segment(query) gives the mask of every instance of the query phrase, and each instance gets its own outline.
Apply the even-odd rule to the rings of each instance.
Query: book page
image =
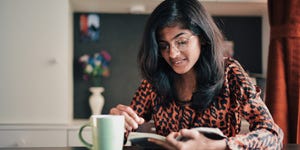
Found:
[[[205,127],[197,127],[195,128],[190,129],[192,130],[196,130],[205,136],[205,137],[216,140],[220,140],[226,138],[226,137],[221,130],[217,128]],[[185,141],[189,139],[181,136],[178,136],[176,139],[180,141]]]
[[[160,147],[160,146],[148,141],[148,138],[152,138],[160,140],[165,141],[165,137],[154,133],[137,132],[130,132],[128,136],[127,142],[126,142],[125,146],[134,146],[149,147],[156,148]]]
[[[166,140],[166,137],[154,133],[136,132],[130,132],[128,136],[127,143],[124,145],[127,146],[136,145],[144,147],[149,147],[147,146],[154,147],[152,146],[156,147],[159,145],[155,145],[155,144],[148,141],[148,138],[152,138],[164,141]],[[226,137],[222,132],[221,130],[217,128],[203,127],[195,127],[197,128],[193,128],[190,130],[195,130],[199,132],[208,138],[216,140],[220,140],[226,138]],[[179,135],[176,139],[179,141],[187,141],[188,139],[188,138],[180,136]]]

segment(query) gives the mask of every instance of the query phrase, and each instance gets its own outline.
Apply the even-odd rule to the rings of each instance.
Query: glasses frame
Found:
[[[162,43],[166,43],[166,45],[167,47],[163,49],[160,46],[160,44],[157,45],[159,45],[158,48],[161,52],[169,52],[171,47],[175,47],[177,51],[184,51],[190,46],[189,43],[190,45],[190,40],[191,38],[197,36],[195,35],[191,34],[193,35],[191,35],[188,37],[187,38],[179,36],[180,37],[177,37],[170,42],[171,43],[164,42]],[[181,45],[183,40],[185,42],[187,43],[182,47],[181,47],[180,43]],[[181,39],[184,38],[184,40]]]

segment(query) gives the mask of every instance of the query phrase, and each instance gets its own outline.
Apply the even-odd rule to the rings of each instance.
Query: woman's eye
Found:
[[[169,47],[168,45],[164,44],[159,44],[159,49],[163,51],[167,50]]]
[[[187,45],[188,41],[186,40],[180,40],[182,41],[178,41],[176,42],[178,46],[180,46]]]

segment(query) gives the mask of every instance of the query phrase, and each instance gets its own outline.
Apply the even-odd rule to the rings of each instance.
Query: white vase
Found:
[[[104,105],[104,98],[102,94],[101,94],[104,90],[104,88],[102,87],[90,87],[89,89],[92,94],[91,95],[89,98],[89,104],[91,109],[92,115],[100,115],[102,111],[102,109]]]

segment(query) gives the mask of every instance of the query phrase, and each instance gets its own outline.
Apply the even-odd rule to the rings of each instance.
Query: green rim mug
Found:
[[[81,142],[82,142],[84,146],[90,149],[97,150],[122,150],[123,146],[124,137],[125,125],[125,121],[124,116],[120,115],[92,115],[89,122],[80,127],[79,134],[79,138]],[[92,131],[92,143],[87,142],[82,135],[82,133],[86,127],[91,127]]]

